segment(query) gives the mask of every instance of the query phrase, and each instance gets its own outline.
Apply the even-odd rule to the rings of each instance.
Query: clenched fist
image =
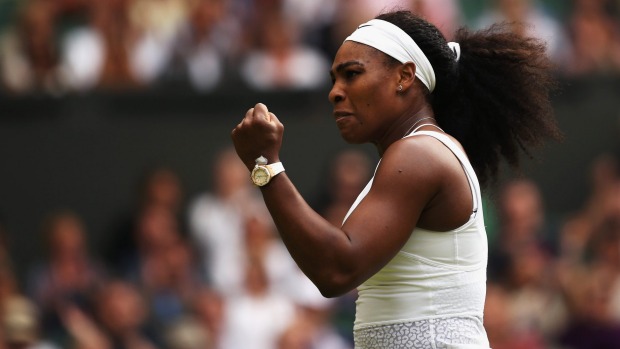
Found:
[[[258,103],[247,111],[243,119],[232,131],[231,135],[237,154],[246,166],[251,170],[255,165],[255,159],[261,156],[267,157],[268,163],[279,162],[279,153],[281,146],[284,126],[273,113],[269,112],[266,106],[262,103]]]

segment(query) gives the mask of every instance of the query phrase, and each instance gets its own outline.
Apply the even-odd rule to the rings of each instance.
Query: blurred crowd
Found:
[[[51,212],[40,224],[47,251],[28,270],[23,283],[17,273],[6,237],[15,232],[4,232],[0,221],[0,349],[26,348],[115,349],[351,349],[355,292],[333,299],[325,299],[296,266],[285,249],[255,187],[248,181],[247,170],[231,149],[221,149],[213,168],[213,182],[209,191],[187,198],[180,175],[168,167],[149,170],[139,184],[134,207],[123,215],[111,217],[104,244],[92,249],[87,224],[72,208]],[[15,3],[14,14],[0,36],[0,90],[13,94],[46,93],[57,95],[90,91],[146,89],[162,86],[186,86],[205,93],[236,82],[255,90],[316,89],[328,86],[330,60],[338,46],[356,25],[395,5],[414,10],[436,24],[448,38],[461,25],[482,29],[495,21],[528,22],[527,26],[515,25],[513,30],[544,38],[560,75],[579,76],[620,74],[620,0],[567,0],[565,13],[541,0],[493,0],[473,18],[465,17],[463,7],[474,2],[450,0],[373,1],[359,0],[25,0]],[[581,208],[556,224],[550,224],[539,186],[524,177],[501,183],[496,197],[488,201],[490,252],[485,324],[493,349],[593,349],[620,348],[620,164],[617,156],[602,154],[590,166],[590,191]],[[310,199],[314,209],[337,226],[374,169],[370,159],[362,152],[347,149],[333,156],[318,194]]]
[[[214,181],[207,191],[186,197],[180,175],[166,167],[150,169],[139,183],[134,208],[112,219],[104,244],[89,249],[89,231],[79,215],[70,209],[51,212],[40,224],[47,251],[28,267],[23,284],[18,281],[6,239],[10,232],[1,232],[0,249],[0,348],[141,349],[351,349],[356,291],[335,298],[325,299],[291,260],[261,199],[259,190],[248,181],[247,170],[231,148],[219,149],[212,169]],[[592,162],[589,170],[589,193],[580,208],[552,224],[548,219],[542,192],[536,182],[525,177],[511,177],[499,182],[493,196],[487,196],[485,216],[490,244],[487,297],[484,322],[493,349],[620,349],[620,157],[603,153]],[[329,221],[337,226],[375,168],[368,154],[356,149],[345,149],[335,153],[326,166],[319,192],[309,199],[312,206]]]
[[[345,37],[359,24],[373,17],[383,10],[398,7],[415,11],[439,27],[449,39],[460,25],[478,29],[500,21],[514,23],[514,31],[539,37],[547,41],[549,53],[557,64],[558,73],[573,76],[596,74],[618,74],[620,70],[620,0],[573,0],[564,2],[536,0],[385,0],[130,0],[4,0],[4,9],[12,9],[0,32],[0,85],[3,90],[16,94],[43,92],[57,95],[101,89],[109,90],[144,89],[165,86],[184,86],[200,92],[208,92],[222,87],[237,88],[241,85],[258,90],[291,89],[318,89],[329,85],[328,70],[335,52]]]
[[[22,281],[16,276],[10,249],[3,242],[0,249],[0,348],[143,349],[351,349],[355,293],[332,299],[324,298],[310,281],[298,268],[282,243],[258,190],[248,179],[248,171],[231,148],[225,148],[218,152],[213,168],[213,182],[209,191],[187,198],[179,174],[169,168],[161,167],[150,169],[140,181],[134,206],[129,211],[110,218],[110,225],[103,243],[93,249],[87,225],[74,210],[52,211],[41,223],[41,236],[47,251],[30,265]],[[343,219],[345,211],[370,176],[370,160],[362,153],[347,151],[334,160],[324,194],[317,196],[315,206],[335,223]],[[11,232],[3,232],[0,236],[6,238]]]
[[[548,220],[540,188],[535,182],[523,178],[509,181],[503,185],[497,199],[497,223],[489,260],[489,279],[484,322],[494,349],[543,349],[620,348],[620,165],[618,155],[602,154],[593,160],[589,169],[589,193],[579,209],[552,225]]]

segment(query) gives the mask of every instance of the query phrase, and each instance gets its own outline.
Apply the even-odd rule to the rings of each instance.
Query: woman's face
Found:
[[[387,131],[397,113],[397,90],[399,79],[398,66],[392,67],[386,64],[388,57],[381,52],[371,47],[347,40],[339,49],[334,60],[330,74],[332,78],[333,86],[329,94],[329,99],[334,107],[334,116],[341,134],[345,141],[356,144],[379,141]]]

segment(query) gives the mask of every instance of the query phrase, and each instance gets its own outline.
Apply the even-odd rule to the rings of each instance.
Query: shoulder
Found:
[[[382,164],[386,167],[397,167],[400,169],[413,170],[420,175],[431,175],[434,177],[440,173],[437,172],[445,169],[445,166],[451,166],[454,161],[454,156],[450,150],[442,142],[431,136],[425,135],[417,135],[404,138],[394,143],[387,149],[382,158]]]
[[[433,197],[440,188],[443,180],[446,164],[446,148],[437,140],[428,136],[414,136],[402,139],[392,144],[384,153],[375,175],[375,184],[380,185],[383,189],[394,188],[401,194],[409,196],[413,194],[417,197]]]
[[[444,186],[449,185],[457,178],[461,178],[463,170],[459,161],[449,148],[436,138],[428,135],[417,135],[404,138],[392,144],[386,151],[383,156],[376,176],[397,183],[401,183],[407,188],[412,188],[418,191],[423,189],[431,196],[442,190]]]

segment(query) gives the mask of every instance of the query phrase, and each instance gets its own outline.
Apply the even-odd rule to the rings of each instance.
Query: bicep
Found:
[[[362,271],[360,276],[364,279],[370,277],[388,263],[407,241],[425,207],[437,191],[437,178],[429,167],[418,167],[412,163],[409,157],[403,160],[404,154],[397,154],[385,155],[375,175],[374,181],[367,195],[350,215],[342,227],[343,231],[349,236],[355,254],[354,259],[358,263],[357,267]]]

